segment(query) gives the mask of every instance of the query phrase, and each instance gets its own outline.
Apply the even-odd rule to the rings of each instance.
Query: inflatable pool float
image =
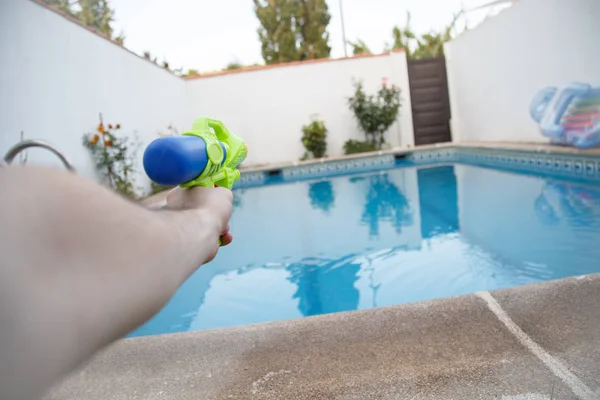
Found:
[[[600,87],[593,87],[588,84],[575,82],[561,88],[547,87],[538,92],[532,101],[530,107],[530,115],[540,126],[543,135],[551,139],[551,143],[572,146],[579,148],[590,148],[600,146]]]

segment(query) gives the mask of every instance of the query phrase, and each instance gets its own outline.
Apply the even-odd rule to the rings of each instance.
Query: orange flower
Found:
[[[112,124],[108,124],[108,129],[113,129],[113,128]]]
[[[103,134],[107,133],[106,132],[106,131],[103,124],[101,123],[100,123],[97,128],[97,132]]]
[[[96,134],[90,139],[90,143],[93,145],[97,144],[99,140],[99,136],[100,135]]]
[[[112,145],[112,143],[110,139],[106,139],[104,142],[105,147],[111,147]]]

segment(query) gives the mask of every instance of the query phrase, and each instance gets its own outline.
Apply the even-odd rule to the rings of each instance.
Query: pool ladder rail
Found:
[[[23,140],[8,150],[4,157],[0,162],[0,167],[10,166],[14,160],[20,153],[29,148],[39,147],[48,150],[57,156],[67,170],[73,173],[77,173],[75,169],[63,153],[51,144],[41,140]],[[160,204],[150,205],[150,208],[155,208],[157,209],[166,207],[166,203],[164,204]]]
[[[75,168],[72,165],[68,160],[64,154],[51,144],[47,142],[40,140],[23,140],[18,143],[7,151],[2,162],[0,162],[0,167],[4,166],[11,165],[15,158],[23,151],[29,148],[39,147],[47,150],[51,152],[57,156],[60,160],[66,169],[71,172],[76,172]]]

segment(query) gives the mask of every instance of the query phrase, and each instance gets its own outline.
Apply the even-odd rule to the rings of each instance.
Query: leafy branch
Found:
[[[443,47],[445,43],[452,39],[452,33],[455,29],[459,18],[463,15],[462,11],[453,16],[452,22],[438,32],[433,31],[420,36],[414,33],[411,26],[411,15],[408,11],[406,21],[402,27],[395,26],[392,31],[392,37],[393,41],[391,45],[386,44],[386,51],[393,50],[403,49],[408,59],[417,59],[444,56]]]
[[[134,165],[135,157],[140,144],[136,136],[133,140],[125,136],[118,136],[117,133],[121,128],[120,124],[113,125],[109,123],[106,128],[100,115],[100,121],[95,133],[83,134],[83,144],[89,151],[95,164],[96,170],[105,184],[112,189],[128,197],[133,198],[137,198],[134,176],[136,172]]]

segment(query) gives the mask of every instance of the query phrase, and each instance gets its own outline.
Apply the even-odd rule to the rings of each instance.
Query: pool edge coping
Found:
[[[303,161],[275,163],[263,165],[251,166],[239,169],[241,173],[256,172],[263,172],[271,170],[325,163],[330,162],[356,159],[380,156],[385,155],[398,155],[409,154],[415,152],[439,149],[452,148],[476,148],[496,150],[504,150],[566,155],[596,156],[600,157],[600,148],[588,149],[584,150],[571,147],[562,146],[540,143],[518,142],[448,142],[446,143],[441,143],[411,147],[397,147],[385,150],[376,151],[307,160]]]
[[[263,165],[251,166],[239,169],[242,175],[258,173],[267,173],[271,171],[277,171],[290,170],[294,168],[333,163],[340,161],[356,160],[389,155],[393,156],[424,152],[431,150],[452,149],[477,149],[507,151],[515,151],[529,153],[578,156],[600,158],[600,148],[584,149],[540,143],[516,142],[448,142],[412,147],[398,147],[385,150],[347,155],[294,162],[275,163]],[[167,190],[139,200],[141,204],[151,208],[164,207]]]
[[[587,381],[577,357],[585,357],[580,349],[589,346],[590,355],[598,355],[596,344],[571,341],[600,329],[600,320],[586,317],[581,302],[600,304],[600,299],[589,299],[600,287],[600,274],[592,274],[479,293],[370,309],[217,329],[122,339],[97,355],[92,361],[56,387],[46,399],[69,399],[134,398],[137,390],[147,390],[150,395],[167,399],[194,398],[200,388],[209,399],[227,399],[243,390],[246,397],[266,399],[279,398],[272,390],[288,390],[278,382],[280,373],[294,379],[298,394],[287,399],[308,399],[302,393],[311,393],[320,382],[305,377],[321,374],[325,377],[332,373],[342,384],[351,386],[364,375],[374,373],[360,366],[375,368],[381,376],[372,378],[391,391],[407,390],[411,394],[419,394],[420,387],[429,383],[430,376],[408,371],[399,365],[374,365],[368,357],[385,357],[385,344],[403,347],[399,354],[418,364],[421,358],[429,359],[420,367],[436,369],[445,376],[432,382],[438,385],[453,380],[458,383],[458,391],[473,384],[470,366],[500,377],[508,367],[521,368],[525,362],[528,371],[548,374],[562,390],[572,391],[582,398],[596,398],[590,388],[598,384]],[[526,315],[547,314],[545,330],[527,329]],[[588,326],[569,326],[571,337],[563,338],[564,321],[572,319],[570,314],[577,314]],[[527,393],[527,375],[512,383],[511,387],[523,386],[523,393]],[[439,362],[447,367],[447,373],[435,366],[436,355],[443,347],[448,354],[440,354]],[[305,352],[315,347],[319,349],[317,359],[305,359]],[[365,395],[377,390],[371,384],[356,388]],[[354,348],[360,344],[373,355],[366,357]],[[478,382],[470,390],[500,390],[496,388],[477,388]],[[395,383],[390,387],[389,377],[394,377]],[[205,387],[193,389],[198,382]],[[336,391],[334,382],[329,390]],[[256,391],[258,382],[262,391]],[[133,363],[140,368],[130,368]]]

